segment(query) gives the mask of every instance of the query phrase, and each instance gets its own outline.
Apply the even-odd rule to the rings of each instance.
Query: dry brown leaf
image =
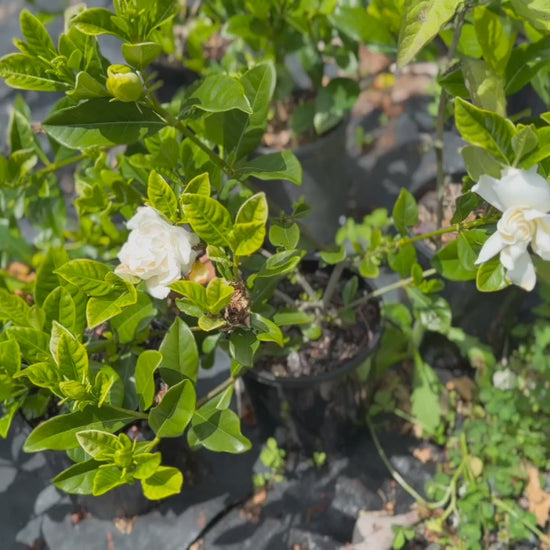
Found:
[[[470,377],[464,376],[462,377],[458,377],[451,380],[446,384],[446,387],[449,391],[456,390],[462,399],[466,401],[472,401],[473,393],[476,387],[475,383]]]
[[[138,517],[126,518],[121,517],[121,518],[114,518],[114,524],[118,531],[125,535],[129,535],[133,532],[134,526]]]
[[[531,466],[528,471],[528,483],[526,487],[525,493],[529,503],[529,511],[533,512],[536,516],[538,525],[542,527],[546,524],[550,516],[550,493],[543,490],[540,484],[539,472],[537,468]]]
[[[413,456],[419,460],[420,462],[424,464],[432,460],[431,452],[430,448],[418,448],[413,450]]]

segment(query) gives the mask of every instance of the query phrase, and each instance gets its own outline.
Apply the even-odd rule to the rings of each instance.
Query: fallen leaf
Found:
[[[463,400],[467,401],[471,401],[476,387],[475,383],[470,377],[465,376],[461,377],[458,377],[451,380],[446,384],[446,388],[450,391],[455,390],[460,396]]]
[[[420,462],[424,464],[432,460],[431,452],[430,448],[418,448],[413,450],[413,456],[419,460]]]
[[[119,532],[125,535],[129,535],[133,532],[134,526],[137,520],[137,517],[128,518],[124,518],[114,518],[114,524]]]
[[[528,471],[528,483],[525,490],[525,493],[529,502],[529,511],[533,512],[537,518],[537,522],[540,527],[544,527],[550,516],[550,493],[543,490],[540,484],[539,470],[534,467],[530,467]]]
[[[404,527],[409,527],[419,522],[420,518],[417,512],[413,511],[403,514],[394,516],[382,511],[372,511],[368,512],[361,512],[355,526],[353,536],[354,550],[387,550],[391,548],[394,540],[394,533],[392,529],[392,525],[400,525]]]

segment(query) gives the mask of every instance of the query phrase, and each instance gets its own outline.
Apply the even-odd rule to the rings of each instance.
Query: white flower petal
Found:
[[[488,238],[488,239],[483,245],[475,264],[480,264],[486,262],[500,252],[506,245],[506,244],[499,233],[495,231],[495,233]]]
[[[534,236],[531,242],[532,250],[544,260],[550,260],[550,216],[548,215],[536,220],[536,228]]]
[[[546,179],[535,172],[518,169],[510,167],[504,170],[500,180],[496,180],[489,178],[496,184],[493,184],[493,190],[496,195],[498,203],[504,208],[500,207],[492,201],[486,200],[501,210],[512,208],[531,208],[539,211],[545,213],[550,211],[550,186]],[[488,176],[481,176],[480,181],[484,178],[488,178]],[[480,192],[479,194],[485,198]]]
[[[536,273],[530,256],[528,252],[526,252],[516,259],[513,269],[507,271],[507,276],[513,284],[515,284],[527,291],[531,291],[534,287],[536,283]]]
[[[496,192],[496,187],[499,183],[499,180],[487,175],[482,175],[477,182],[470,190],[478,194],[487,202],[501,211],[504,211],[505,209]]]
[[[158,283],[158,277],[152,277],[145,282],[146,288],[148,293],[155,298],[160,299],[164,299],[169,295],[170,289],[166,286]]]
[[[500,255],[500,261],[504,267],[508,270],[513,270],[516,263],[526,252],[528,243],[524,241],[525,242],[519,242],[505,247],[502,251]]]

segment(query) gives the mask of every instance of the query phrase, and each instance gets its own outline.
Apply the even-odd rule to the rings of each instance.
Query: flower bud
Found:
[[[133,71],[130,67],[124,65],[116,64],[108,67],[108,78],[106,84],[107,89],[111,95],[119,101],[128,102],[133,102],[139,100],[143,94],[143,84],[138,74]]]

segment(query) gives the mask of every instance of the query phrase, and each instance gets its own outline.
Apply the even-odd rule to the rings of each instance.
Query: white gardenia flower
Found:
[[[517,376],[514,372],[509,369],[505,369],[500,371],[496,371],[493,375],[492,381],[495,388],[501,390],[505,391],[514,389],[516,386]]]
[[[536,281],[536,274],[528,249],[529,243],[534,252],[545,260],[550,260],[550,190],[550,186],[546,179],[537,174],[536,166],[528,170],[518,169],[511,167],[504,169],[500,180],[483,174],[477,184],[472,187],[472,191],[476,192],[485,200],[504,214],[497,224],[497,230],[484,244],[475,264],[483,263],[500,253],[500,261],[505,268],[507,276],[511,282],[529,291],[534,288]]]
[[[135,215],[128,221],[127,226],[131,231],[126,242],[121,249],[118,256],[121,263],[115,270],[116,274],[127,281],[136,282],[136,278],[145,281],[147,291],[151,296],[161,299],[166,298],[170,291],[168,285],[179,280],[190,272],[197,255],[193,248],[200,240],[197,235],[181,227],[171,225],[154,209],[150,207],[140,207]]]

